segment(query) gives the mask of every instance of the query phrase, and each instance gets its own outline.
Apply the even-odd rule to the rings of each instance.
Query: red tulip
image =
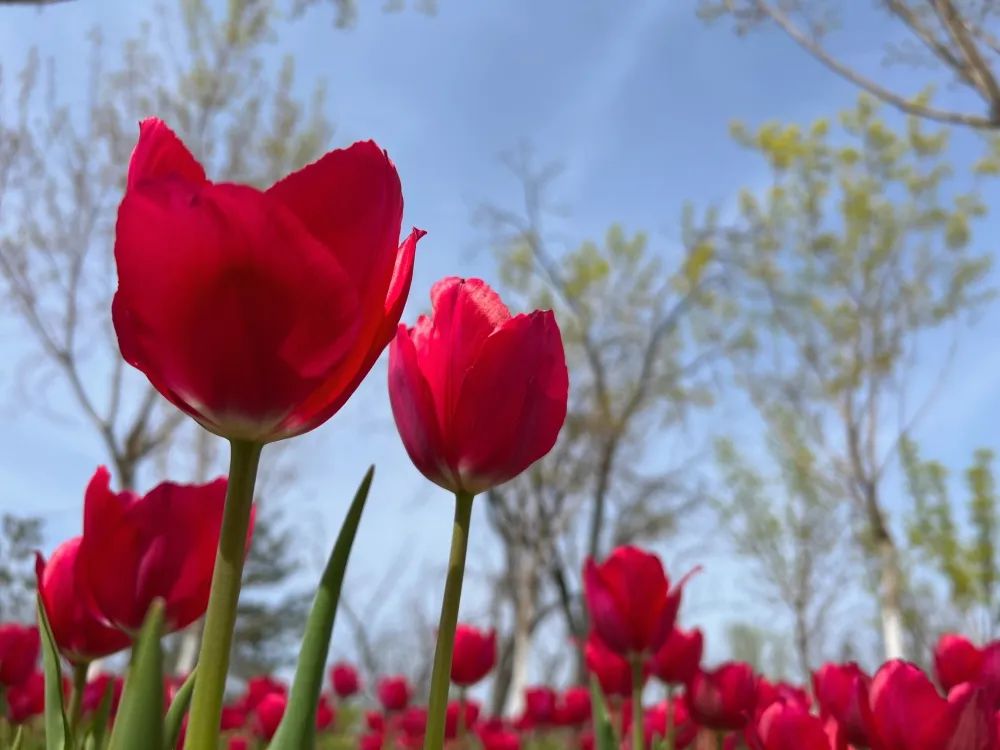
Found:
[[[664,701],[647,709],[644,715],[644,730],[647,747],[662,747],[663,743],[655,741],[667,737],[669,731],[673,733],[673,750],[681,750],[690,746],[696,739],[698,732],[698,728],[691,719],[685,703],[681,700]]]
[[[273,738],[282,719],[287,706],[287,696],[281,693],[273,692],[263,697],[254,709],[254,729],[258,736],[268,741]]]
[[[629,697],[633,691],[631,668],[626,659],[606,647],[603,641],[592,632],[588,638],[584,648],[585,664],[589,672],[597,678],[603,693],[607,696]]]
[[[351,697],[360,691],[360,679],[356,669],[351,665],[345,662],[341,662],[334,665],[330,671],[330,677],[335,693],[339,698],[344,699]]]
[[[143,372],[160,393],[211,431],[228,438],[267,442],[306,432],[323,423],[346,402],[392,337],[408,295],[416,243],[423,233],[416,230],[399,246],[403,204],[398,174],[385,152],[370,141],[332,152],[263,191],[248,186],[208,182],[202,167],[170,129],[158,119],[143,120],[130,164],[126,191],[118,212],[115,252],[119,281],[111,312],[124,359]]]
[[[82,710],[84,714],[90,714],[98,710],[110,689],[111,695],[110,716],[116,716],[124,685],[124,679],[119,675],[100,673],[86,683],[82,697]]]
[[[445,724],[445,733],[446,739],[455,739],[461,734],[473,732],[479,717],[480,705],[474,701],[466,700],[464,701],[453,701],[449,702],[446,709]]]
[[[426,477],[448,490],[475,494],[513,478],[551,450],[565,418],[568,389],[568,378],[561,336],[552,311],[512,316],[497,294],[481,279],[445,278],[432,287],[433,315],[420,317],[414,329],[401,325],[390,347],[389,378],[390,401],[397,426],[412,461]]]
[[[565,690],[559,698],[556,709],[556,723],[562,726],[572,726],[579,727],[586,723],[591,717],[591,698],[589,689],[581,686],[574,686]]]
[[[405,736],[412,740],[422,739],[426,730],[427,716],[427,709],[423,707],[411,706],[405,710],[399,718],[399,724]]]
[[[607,647],[623,656],[655,653],[664,644],[672,629],[680,605],[682,590],[688,575],[672,590],[659,558],[636,547],[625,546],[617,548],[600,566],[589,558],[584,566],[584,586],[587,604],[594,630]]]
[[[220,726],[220,731],[224,732],[239,729],[245,726],[246,722],[246,712],[243,706],[239,705],[228,705],[223,707],[221,715]]]
[[[551,688],[546,686],[527,687],[524,692],[524,717],[532,727],[536,727],[549,725],[554,722],[557,700],[556,692]]]
[[[318,702],[315,723],[317,730],[324,731],[334,724],[336,717],[336,713],[331,705],[329,700],[325,695],[321,695]]]
[[[411,697],[411,690],[407,679],[403,676],[382,677],[377,686],[377,693],[379,701],[386,712],[398,712],[407,707]]]
[[[377,711],[367,711],[365,714],[365,720],[367,728],[372,732],[381,734],[385,728],[385,718],[383,714]]]
[[[80,597],[76,578],[76,563],[82,537],[76,537],[59,546],[47,564],[40,554],[36,554],[36,575],[38,591],[57,646],[64,657],[74,664],[86,663],[109,655],[129,647],[131,638],[120,629],[108,626],[96,618],[91,610]]]
[[[771,704],[762,714],[756,723],[752,745],[759,750],[833,750],[821,719],[810,714],[808,709],[796,703],[788,703],[779,701]]]
[[[9,686],[6,693],[6,702],[10,721],[15,724],[23,724],[34,717],[42,714],[45,706],[45,694],[44,675],[40,672],[32,672],[27,678],[18,683]]]
[[[739,662],[728,662],[711,671],[698,670],[687,689],[686,698],[691,715],[698,724],[717,730],[740,730],[751,720],[757,701],[756,678],[750,665]]]
[[[225,500],[226,480],[221,478],[205,485],[183,485],[164,482],[142,497],[128,491],[114,493],[110,488],[110,475],[105,467],[99,467],[87,488],[84,504],[84,532],[77,556],[77,578],[82,594],[93,610],[114,626],[132,633],[139,631],[151,602],[160,597],[164,602],[168,630],[180,630],[203,615],[207,607]]]
[[[12,624],[0,625],[0,686],[9,688],[26,682],[34,673],[40,651],[40,637],[37,627]]]
[[[821,717],[833,721],[837,730],[837,735],[846,743],[859,746],[867,746],[871,744],[871,730],[872,720],[869,702],[869,687],[872,679],[861,670],[857,663],[851,662],[841,665],[829,663],[819,668],[813,675],[813,691],[819,707]]]
[[[893,660],[883,665],[874,676],[870,689],[870,702],[872,714],[872,744],[880,750],[928,750],[932,748],[946,748],[953,735],[960,716],[966,707],[970,686],[965,684],[954,689],[947,699],[941,696],[924,673],[916,666],[900,660]]]
[[[504,726],[501,721],[491,720],[480,725],[477,731],[483,750],[519,750],[521,743],[520,735]]]
[[[383,750],[385,744],[383,735],[381,733],[373,732],[368,732],[360,736],[359,743],[359,750]]]
[[[943,689],[947,691],[963,682],[977,682],[983,662],[983,652],[963,636],[955,634],[944,634],[939,640],[934,650],[934,665],[937,679]]]
[[[227,746],[228,750],[249,750],[250,745],[249,740],[245,737],[237,735],[229,738]]]
[[[496,661],[496,638],[495,631],[482,631],[469,625],[459,624],[456,628],[451,671],[451,682],[461,687],[469,687],[479,682],[491,671]]]
[[[797,705],[808,712],[812,706],[812,700],[808,692],[803,688],[782,681],[772,682],[763,677],[759,677],[757,681],[757,696],[756,709],[758,714],[776,702]]]
[[[678,685],[687,684],[698,670],[703,650],[703,634],[699,628],[686,632],[674,627],[661,646],[655,653],[650,661],[650,672],[664,683]]]
[[[282,682],[269,676],[256,676],[248,680],[244,697],[238,705],[247,713],[253,712],[263,699],[272,693],[287,696],[289,688]]]

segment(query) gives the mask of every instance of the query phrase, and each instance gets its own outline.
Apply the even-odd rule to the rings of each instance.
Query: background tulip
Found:
[[[80,596],[77,580],[77,559],[82,537],[75,537],[59,546],[47,563],[39,554],[36,559],[36,576],[38,589],[55,642],[63,656],[75,664],[84,664],[98,658],[104,657],[124,649],[130,645],[131,639],[124,631],[107,625],[98,619]]]
[[[40,637],[37,627],[14,624],[0,625],[0,686],[9,687],[20,685],[28,680],[34,673],[40,651]]]
[[[674,589],[670,589],[669,582],[658,557],[636,547],[625,546],[617,548],[600,566],[591,559],[586,562],[584,570],[584,587],[588,609],[595,633],[608,648],[623,656],[654,653],[664,644],[672,629],[679,608],[684,579]]]
[[[22,724],[29,721],[34,717],[42,714],[45,706],[45,685],[44,676],[41,672],[33,671],[27,678],[9,687],[5,695],[8,713],[11,722],[15,724]]]
[[[649,662],[650,672],[661,681],[668,684],[681,685],[688,683],[699,667],[703,649],[703,632],[699,629],[684,631],[678,628],[673,628],[659,649],[653,655]]]
[[[403,676],[389,676],[380,680],[377,685],[377,695],[379,701],[386,712],[399,712],[406,708],[411,698],[411,690],[408,680]]]
[[[770,704],[756,723],[753,735],[756,741],[752,743],[760,750],[832,750],[830,741],[819,718],[810,714],[808,709],[796,703],[787,703],[780,701]]]
[[[281,693],[273,692],[263,697],[254,709],[254,727],[258,736],[265,740],[270,741],[276,732],[287,706],[287,696]]]
[[[568,392],[568,377],[560,332],[551,311],[512,316],[497,294],[483,280],[450,278],[436,282],[431,293],[433,315],[420,317],[413,329],[401,325],[390,347],[389,394],[395,421],[411,460],[428,479],[451,491],[476,494],[515,477],[552,448],[565,418]]]
[[[218,435],[260,443],[281,439],[315,428],[343,406],[391,339],[408,294],[418,230],[399,245],[403,203],[398,174],[385,153],[371,141],[334,151],[262,191],[247,186],[209,182],[201,165],[163,121],[144,119],[129,168],[126,192],[119,208],[115,246],[119,286],[113,302],[114,323],[123,358],[143,372],[164,397]]]
[[[871,678],[861,670],[855,662],[843,664],[825,664],[813,674],[813,691],[822,717],[834,721],[838,736],[843,738],[845,742],[859,746],[867,746],[871,744],[871,711],[869,703],[869,689]]]
[[[687,704],[693,719],[699,724],[714,730],[739,730],[745,727],[752,717],[757,701],[756,677],[751,667],[743,662],[727,662],[712,670],[699,670],[693,678],[686,692]]]
[[[459,624],[456,629],[451,669],[451,682],[461,687],[468,687],[479,682],[491,671],[496,661],[496,631],[482,631],[469,625]]]
[[[341,699],[345,699],[354,695],[360,691],[360,679],[356,669],[351,665],[345,662],[339,662],[331,667],[330,672],[330,678],[335,694]]]
[[[893,660],[883,665],[873,677],[870,692],[870,701],[872,716],[872,744],[881,750],[922,750],[932,748],[945,748],[953,734],[961,708],[940,695],[925,674],[915,665],[899,660]]]
[[[207,607],[221,524],[227,483],[223,478],[204,485],[182,485],[164,482],[142,497],[130,492],[115,493],[110,488],[110,473],[100,466],[87,488],[84,504],[84,531],[77,555],[77,580],[91,607],[113,625],[132,633],[138,631],[153,600],[159,598],[164,601],[168,630],[182,629],[203,615]]]
[[[633,691],[631,668],[625,658],[607,648],[602,641],[592,633],[588,638],[584,647],[584,660],[588,671],[597,678],[603,693],[607,696],[627,697],[632,695]]]

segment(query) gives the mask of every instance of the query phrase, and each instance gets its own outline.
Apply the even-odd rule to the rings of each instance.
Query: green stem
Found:
[[[718,750],[724,750],[725,746],[725,732],[719,729],[716,734],[716,738],[717,746]]]
[[[466,557],[472,506],[474,495],[459,491],[456,495],[456,504],[450,556],[439,625],[431,682],[424,750],[441,750],[444,744],[446,715],[452,658]]]
[[[80,721],[82,714],[82,701],[86,686],[89,662],[73,664],[72,689],[68,713],[70,733],[74,747],[78,746],[78,733]]]
[[[643,660],[642,655],[636,654],[631,657],[632,687],[632,750],[644,750],[643,707],[642,703],[643,679]]]
[[[466,688],[462,687],[459,692],[459,707],[457,727],[457,736],[459,748],[466,748],[466,735],[467,731],[466,722]]]
[[[674,725],[675,710],[674,701],[674,693],[673,686],[668,684],[666,689],[667,691],[667,702],[668,710],[667,714],[666,735],[667,743],[666,750],[675,750],[675,746],[676,742],[675,737],[676,729]]]
[[[219,727],[234,630],[256,476],[262,445],[258,443],[232,440],[229,479],[222,525],[198,662],[198,677],[195,684],[184,750],[216,750],[219,737]]]

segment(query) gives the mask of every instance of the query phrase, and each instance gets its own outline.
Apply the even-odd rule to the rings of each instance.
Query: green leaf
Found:
[[[164,750],[173,750],[176,746],[185,714],[186,714],[191,700],[197,671],[197,666],[187,677],[174,697],[166,716],[164,731]]]
[[[324,678],[325,666],[342,584],[350,552],[367,498],[374,472],[372,465],[363,479],[345,518],[322,577],[307,623],[301,646],[299,660],[286,711],[270,746],[270,750],[300,750],[314,746],[315,716]]]
[[[70,745],[69,728],[63,705],[63,688],[59,654],[41,598],[37,597],[37,611],[42,645],[45,694],[44,727],[46,742],[46,750],[62,750]]]
[[[617,746],[614,727],[611,721],[604,695],[599,683],[595,676],[591,675],[590,685],[593,719],[593,726],[595,745],[595,750],[614,750]]]
[[[157,748],[163,746],[164,725],[163,708],[163,661],[160,641],[164,627],[164,606],[162,600],[156,600],[151,607],[133,649],[132,662],[127,675],[120,706],[110,740],[109,750],[134,750],[138,748]]]

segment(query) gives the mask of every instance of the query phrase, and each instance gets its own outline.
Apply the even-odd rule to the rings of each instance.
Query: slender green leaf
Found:
[[[126,679],[121,702],[112,733],[109,747],[113,750],[136,750],[140,748],[158,748],[163,746],[164,721],[163,710],[163,661],[160,641],[164,626],[164,608],[162,600],[156,600],[148,613],[133,650],[132,662]]]
[[[297,668],[286,711],[270,746],[271,750],[300,750],[314,746],[315,718],[339,598],[349,556],[374,474],[374,466],[371,466],[363,479],[345,518],[324,572],[306,625]]]
[[[610,717],[603,692],[597,679],[592,674],[590,682],[595,750],[614,750],[618,746],[615,735],[615,730]]]
[[[62,750],[70,745],[69,728],[64,709],[62,677],[59,654],[41,598],[37,597],[37,611],[42,645],[45,694],[44,727],[46,742],[46,750]]]
[[[166,716],[164,731],[164,750],[173,750],[176,746],[181,727],[189,706],[194,687],[197,668],[195,668],[188,676],[175,695]]]

